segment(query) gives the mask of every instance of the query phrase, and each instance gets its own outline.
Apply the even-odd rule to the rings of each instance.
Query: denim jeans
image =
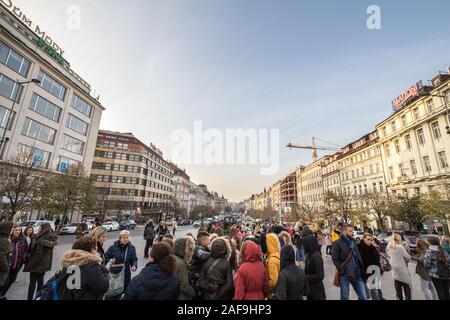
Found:
[[[340,276],[339,285],[340,283],[340,292],[341,300],[349,300],[350,290],[350,283],[358,296],[359,300],[367,300],[367,298],[364,281],[360,278],[359,278],[355,280],[353,279],[351,280],[345,276]]]
[[[432,281],[428,281],[423,279],[424,278],[420,278],[421,282],[421,289],[423,294],[425,298],[425,300],[439,300],[437,292]]]

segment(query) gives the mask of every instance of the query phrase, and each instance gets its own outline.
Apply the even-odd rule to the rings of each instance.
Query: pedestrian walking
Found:
[[[11,245],[9,239],[12,230],[14,226],[12,222],[2,221],[0,224],[0,286],[3,286],[7,280],[10,269],[8,258],[11,251]],[[0,293],[0,300],[4,300],[6,299],[3,294]]]
[[[243,261],[238,270],[236,275],[234,296],[233,300],[264,300],[269,291],[269,279],[263,262],[261,249],[257,244],[252,241],[245,241],[242,246],[241,250],[242,260]]]
[[[450,300],[450,294],[449,290],[450,284],[450,257],[448,253],[444,250],[440,244],[438,239],[430,238],[429,240],[430,246],[425,255],[424,265],[428,270],[430,276],[438,295],[439,300]]]
[[[366,294],[369,299],[376,300],[380,300],[378,295],[379,279],[375,278],[376,283],[368,283],[369,277],[374,271],[368,272],[370,267],[377,267],[381,271],[380,259],[379,254],[377,250],[373,244],[374,239],[372,234],[368,233],[365,233],[362,241],[358,244],[358,249],[360,253],[363,265],[363,269],[362,276],[365,284]]]
[[[11,286],[16,280],[19,272],[25,262],[28,252],[28,245],[27,241],[23,235],[21,227],[19,224],[14,224],[11,232],[10,241],[12,249],[10,256],[8,277],[6,281],[3,285],[4,286],[0,285],[0,296],[5,296],[7,292]]]
[[[180,293],[180,283],[177,275],[177,262],[176,257],[172,254],[172,250],[167,243],[160,242],[152,246],[149,256],[150,261],[141,271],[137,276],[132,279],[124,295],[124,300],[139,300],[143,301],[156,300],[178,300]]]
[[[265,240],[267,248],[266,266],[269,278],[269,295],[271,295],[275,289],[277,283],[280,270],[280,243],[277,235],[273,233],[266,234]]]
[[[105,252],[103,246],[105,242],[107,239],[107,231],[104,227],[99,226],[95,228],[90,232],[90,236],[93,237],[96,241],[96,253],[101,259],[101,264],[104,265],[106,264]]]
[[[195,244],[195,240],[191,237],[186,236],[175,240],[173,249],[177,262],[178,269],[177,274],[180,284],[180,293],[179,300],[192,300],[195,296],[195,290],[191,285],[189,279],[189,274],[188,267],[192,259],[194,251]]]
[[[387,253],[390,258],[390,263],[392,267],[392,273],[394,280],[394,284],[398,301],[399,300],[412,300],[411,285],[411,278],[408,267],[408,264],[411,259],[403,244],[402,237],[398,234],[393,234],[392,239],[389,243],[386,250]]]
[[[203,265],[200,272],[199,284],[203,291],[205,300],[232,300],[234,289],[231,268],[229,263],[229,259],[231,254],[231,247],[224,237],[218,237],[211,244],[211,253],[209,258]]]
[[[310,236],[303,239],[302,241],[305,254],[305,273],[308,284],[309,292],[307,296],[307,300],[326,300],[325,288],[323,284],[324,274],[324,265],[322,257],[320,250],[320,246],[317,239],[313,236]]]
[[[411,256],[411,259],[417,262],[415,272],[419,275],[421,284],[421,290],[426,300],[439,300],[438,295],[427,269],[424,264],[425,255],[430,246],[430,245],[427,241],[422,239],[418,239],[416,244],[417,246],[417,256]]]
[[[280,258],[280,272],[274,293],[272,297],[273,299],[284,300],[303,300],[309,293],[309,288],[307,279],[304,271],[295,264],[295,251],[293,245],[286,245],[281,249]]]
[[[62,268],[61,273],[66,274],[69,267],[73,268],[74,265],[79,268],[80,281],[79,282],[79,287],[71,288],[67,288],[67,281],[62,282],[65,288],[58,288],[58,290],[61,294],[58,300],[102,300],[104,295],[107,291],[109,286],[109,278],[108,271],[102,263],[101,257],[97,254],[97,240],[93,237],[87,235],[76,240],[73,245],[71,250],[64,253],[61,259]]]
[[[115,241],[113,245],[109,247],[109,248],[105,254],[106,264],[110,261],[112,261],[110,272],[113,274],[120,274],[123,270],[124,274],[124,278],[123,289],[121,293],[114,296],[108,296],[106,300],[119,300],[122,295],[126,290],[131,280],[131,272],[136,272],[138,265],[138,260],[135,247],[130,240],[130,232],[127,230],[122,230],[119,235],[119,240]]]
[[[175,220],[173,220],[173,231],[172,229],[173,233],[173,235],[174,237],[176,232],[177,226],[177,221]]]
[[[143,234],[144,239],[146,242],[144,250],[144,258],[146,258],[146,260],[149,256],[149,251],[150,247],[152,247],[155,237],[156,234],[153,222],[154,221],[150,219],[146,224],[144,230],[144,236]]]
[[[350,285],[352,286],[360,300],[367,300],[364,283],[362,276],[363,269],[363,265],[359,251],[353,238],[353,230],[351,226],[342,226],[340,238],[333,243],[332,250],[332,259],[337,271],[335,277],[335,285],[340,286],[340,296],[341,300],[349,300],[350,289]]]
[[[44,277],[46,272],[51,270],[53,259],[53,250],[57,243],[57,238],[52,231],[50,224],[45,223],[40,226],[39,232],[32,242],[27,261],[24,268],[24,272],[30,272],[30,280],[28,292],[28,300],[32,300],[34,296],[35,292],[39,292],[42,288],[44,283]]]

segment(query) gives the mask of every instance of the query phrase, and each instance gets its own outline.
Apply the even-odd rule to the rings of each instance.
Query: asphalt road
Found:
[[[335,272],[335,268],[330,257],[323,255],[325,274],[324,283],[328,300],[339,300],[339,288],[334,287],[332,284]],[[70,250],[75,237],[71,235],[63,235],[59,237],[59,242],[54,251],[54,257],[52,270],[46,274],[45,280],[51,277],[55,272],[61,269],[59,259],[65,251]],[[27,292],[29,283],[29,274],[21,271],[18,276],[17,280],[6,295],[9,300],[25,300],[27,296]],[[143,227],[139,225],[136,229],[131,231],[131,241],[136,247],[138,258],[138,270],[135,275],[145,266],[146,262],[144,255],[145,240],[143,238]],[[396,300],[394,285],[391,272],[384,273],[381,284],[385,299],[390,300]],[[409,267],[412,278],[413,287],[412,292],[414,300],[419,300],[424,298],[420,290],[420,281],[418,275],[415,274],[415,264],[410,262]],[[175,238],[185,236],[189,231],[196,237],[197,231],[191,226],[179,226],[176,232]],[[118,239],[118,232],[109,232],[104,251]],[[355,300],[357,297],[351,289],[350,299]]]

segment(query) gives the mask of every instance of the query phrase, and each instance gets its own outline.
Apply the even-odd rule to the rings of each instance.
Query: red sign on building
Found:
[[[420,81],[403,93],[398,97],[394,100],[392,101],[392,105],[394,112],[398,111],[399,110],[404,106],[405,102],[409,101],[411,98],[420,96],[421,93],[423,88],[422,82]]]

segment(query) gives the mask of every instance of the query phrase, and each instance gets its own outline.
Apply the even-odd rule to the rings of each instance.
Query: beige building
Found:
[[[100,120],[104,108],[97,98],[93,98],[90,85],[72,70],[70,65],[63,57],[55,55],[52,47],[24,22],[12,9],[5,6],[6,2],[0,4],[0,135],[5,137],[1,144],[1,159],[11,158],[19,152],[32,152],[35,161],[44,170],[64,172],[71,165],[83,164],[87,172],[90,172]],[[33,79],[38,79],[40,83],[19,84]]]
[[[190,208],[189,204],[190,200],[190,179],[189,175],[187,175],[186,171],[179,168],[175,165],[171,163],[171,170],[173,171],[172,184],[174,196],[175,201],[179,207],[185,209],[188,213]]]
[[[297,187],[300,187],[300,193],[301,195],[298,199],[298,203],[300,208],[307,208],[311,210],[317,211],[322,209],[324,204],[324,190],[322,176],[322,163],[329,156],[326,156],[304,167],[298,174],[300,181],[300,185],[297,181]]]

